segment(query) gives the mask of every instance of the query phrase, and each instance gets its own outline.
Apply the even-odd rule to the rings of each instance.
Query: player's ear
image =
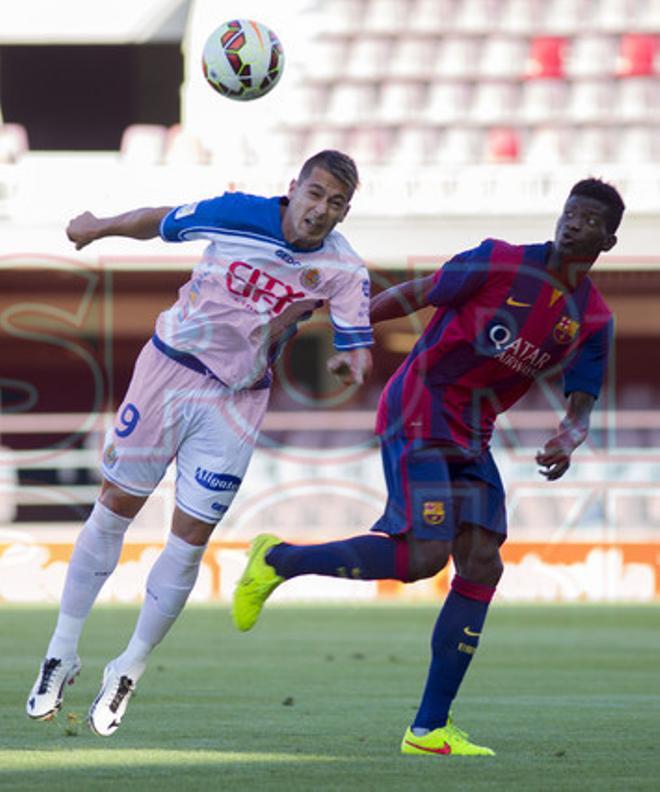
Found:
[[[297,186],[297,181],[295,178],[290,181],[288,193],[287,195],[290,200],[292,198],[294,193]]]
[[[351,205],[347,204],[344,208],[342,213],[338,221],[338,222],[342,222],[346,217],[348,214],[351,207]]]
[[[616,244],[618,240],[616,235],[611,234],[606,237],[602,247],[602,251],[608,251],[612,249]]]

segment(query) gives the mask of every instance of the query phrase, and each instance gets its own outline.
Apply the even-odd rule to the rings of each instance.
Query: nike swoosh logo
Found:
[[[470,630],[469,626],[468,626],[464,628],[464,631],[465,635],[472,637],[478,637],[480,636],[480,632],[475,632]]]
[[[506,301],[506,305],[513,307],[531,307],[530,303],[516,301],[513,297],[508,297]]]
[[[413,742],[409,740],[405,740],[406,744],[423,751],[430,753],[436,754],[447,755],[451,754],[451,749],[450,745],[446,741],[442,747],[436,748],[426,747]]]

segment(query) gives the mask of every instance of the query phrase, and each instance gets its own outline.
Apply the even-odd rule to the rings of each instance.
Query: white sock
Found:
[[[121,552],[125,532],[133,519],[115,514],[97,501],[75,544],[68,568],[61,600],[59,617],[47,651],[47,657],[73,658],[77,653],[78,644],[85,621],[98,594],[104,583],[115,568]]]
[[[147,580],[146,595],[135,630],[126,649],[114,662],[115,669],[120,673],[128,676],[136,683],[144,671],[148,657],[155,646],[164,638],[183,608],[196,582],[202,557],[207,546],[195,546],[170,533],[165,547],[151,569]]]

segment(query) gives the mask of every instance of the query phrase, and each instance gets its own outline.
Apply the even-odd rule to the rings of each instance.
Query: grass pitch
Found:
[[[433,790],[599,790],[659,790],[660,780],[660,607],[494,606],[482,642],[454,709],[455,720],[478,742],[496,749],[495,758],[402,757],[399,742],[416,709],[428,662],[428,642],[438,609],[424,606],[304,607],[269,607],[253,632],[240,635],[233,630],[227,608],[188,608],[155,655],[118,733],[109,739],[93,736],[83,719],[97,691],[103,664],[122,649],[135,622],[135,609],[97,607],[90,618],[81,647],[83,673],[69,690],[58,720],[48,723],[31,722],[23,708],[56,616],[56,610],[0,607],[0,790],[32,790],[40,783],[51,792],[78,790],[255,790],[390,790],[399,792]]]

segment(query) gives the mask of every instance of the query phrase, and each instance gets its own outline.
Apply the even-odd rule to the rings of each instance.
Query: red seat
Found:
[[[485,157],[486,161],[492,163],[507,163],[518,162],[520,157],[520,139],[517,131],[510,128],[492,128],[487,132]]]
[[[621,77],[630,77],[654,75],[654,63],[656,48],[656,38],[651,35],[628,34],[621,37],[617,65],[617,75]]]
[[[566,48],[566,40],[562,37],[540,37],[532,39],[526,69],[526,76],[531,79],[560,78],[564,77],[564,56]]]

